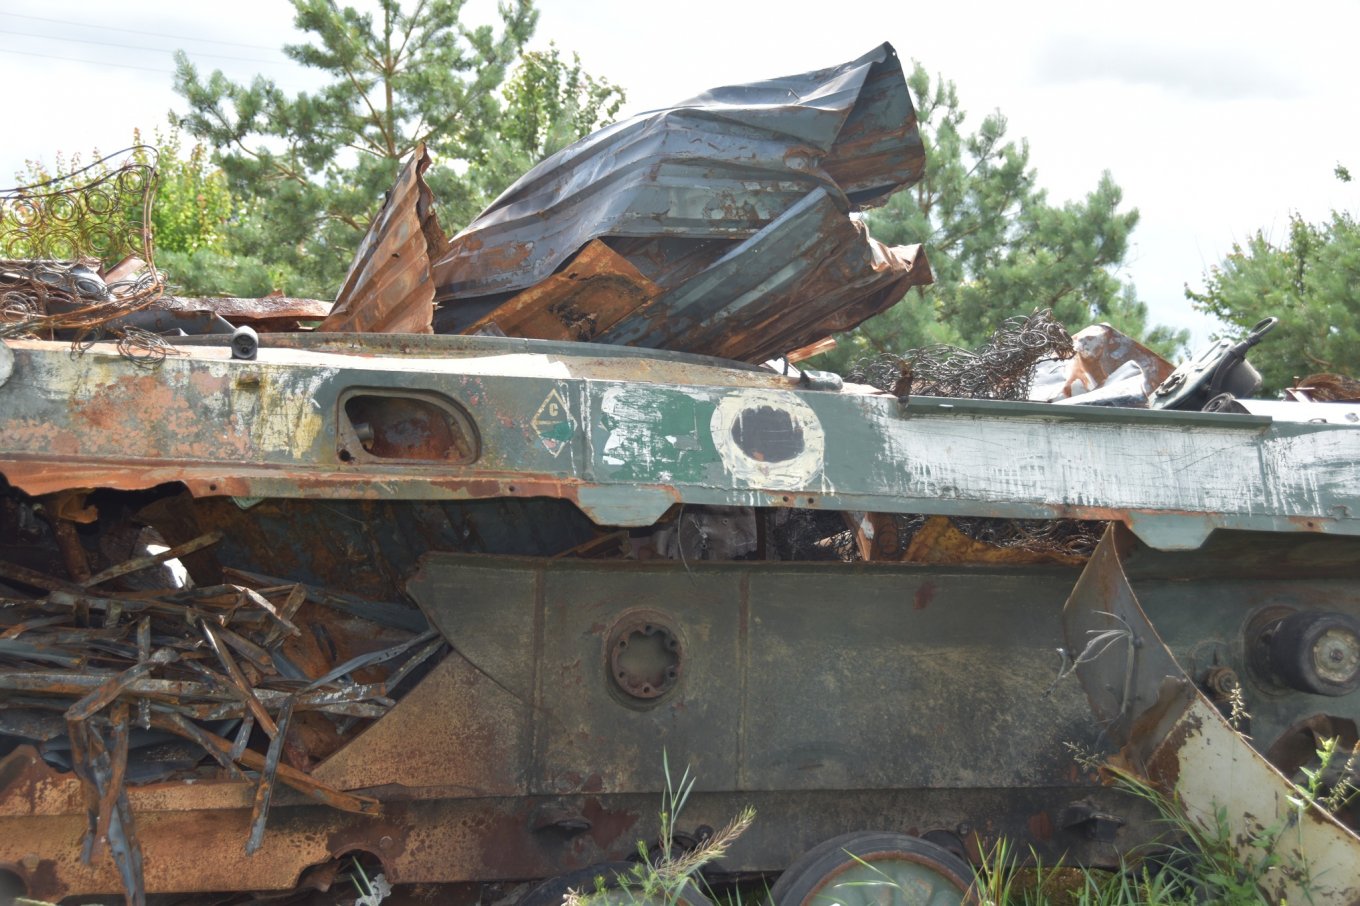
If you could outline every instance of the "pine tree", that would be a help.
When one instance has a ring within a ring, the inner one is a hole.
[[[1168,353],[1185,342],[1187,333],[1149,325],[1146,305],[1138,300],[1134,289],[1114,276],[1128,252],[1128,239],[1139,218],[1136,210],[1121,211],[1122,192],[1107,172],[1084,200],[1059,206],[1050,205],[1030,163],[1028,142],[1008,140],[1006,118],[998,111],[986,116],[975,131],[968,132],[954,83],[930,76],[918,62],[908,79],[927,153],[926,175],[918,185],[894,195],[885,206],[867,215],[872,235],[891,244],[924,243],[936,280],[932,286],[915,289],[899,304],[842,338],[830,362],[833,367],[869,355],[940,343],[980,346],[1003,319],[1048,307],[1072,331],[1103,320]]]
[[[581,134],[618,109],[623,94],[615,87],[564,64],[556,52],[524,58],[526,87],[505,101],[501,92],[535,27],[537,12],[531,0],[512,0],[500,6],[500,27],[469,27],[460,21],[464,0],[379,0],[376,13],[361,12],[330,0],[293,0],[296,27],[309,34],[311,42],[284,47],[290,59],[325,74],[330,81],[316,92],[288,95],[263,76],[242,85],[217,72],[204,77],[185,55],[178,55],[175,87],[188,106],[171,121],[213,148],[233,194],[245,202],[244,215],[234,218],[227,232],[226,252],[267,263],[291,285],[277,287],[292,294],[331,297],[339,286],[354,249],[393,182],[401,161],[423,141],[437,164],[426,175],[437,195],[442,223],[456,231],[519,172],[507,163],[507,142],[515,149],[514,162],[518,166],[543,147],[526,138],[523,106],[535,113],[553,113],[552,104],[580,103],[571,125]]]
[[[1185,290],[1195,307],[1227,323],[1226,335],[1239,336],[1265,317],[1280,317],[1280,325],[1251,353],[1251,361],[1263,374],[1266,391],[1279,391],[1299,378],[1318,372],[1332,372],[1360,378],[1360,223],[1350,213],[1334,209],[1327,221],[1311,224],[1295,214],[1292,218],[1283,244],[1273,242],[1260,230],[1243,243],[1234,244],[1230,253],[1206,275],[1203,291]],[[1338,165],[1336,174],[1342,182],[1350,182],[1350,172]]]

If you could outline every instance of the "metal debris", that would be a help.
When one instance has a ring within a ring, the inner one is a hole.
[[[1075,354],[1068,359],[1064,383],[1054,398],[1077,398],[1083,391],[1092,392],[1107,384],[1122,366],[1133,361],[1143,379],[1142,394],[1146,397],[1174,371],[1174,366],[1152,350],[1108,324],[1086,326],[1071,337]]]
[[[1005,320],[985,346],[973,351],[941,345],[858,361],[850,370],[849,380],[866,383],[901,397],[914,395],[965,398],[1027,400],[1036,365],[1041,362],[1071,360],[1103,374],[1102,365],[1109,357],[1103,346],[1125,347],[1113,342],[1083,344],[1089,359],[1078,360],[1072,337],[1049,309]],[[932,544],[914,543],[928,520],[916,514],[876,514],[881,536],[875,547],[877,559],[941,562],[933,557],[946,555],[937,548],[950,547],[949,556],[977,559],[991,549],[999,551],[1027,553],[1067,565],[1082,563],[1098,542],[1104,523],[1086,520],[1037,520],[984,517],[935,517],[950,524],[960,539],[970,539],[979,546],[964,551],[959,544],[939,545],[942,525],[931,529]]]
[[[340,735],[352,735],[353,720],[378,718],[392,706],[391,690],[445,647],[429,629],[339,662],[308,663],[288,641],[301,633],[296,621],[310,594],[302,585],[233,584],[141,591],[118,590],[119,581],[216,544],[222,536],[214,531],[179,545],[154,550],[108,567],[77,583],[18,564],[0,561],[0,578],[12,589],[0,614],[0,707],[5,733],[32,740],[49,764],[74,771],[84,785],[88,825],[82,858],[92,865],[106,839],[130,903],[144,903],[141,856],[125,788],[133,767],[144,773],[133,729],[153,730],[192,742],[201,752],[185,766],[191,775],[219,769],[235,779],[254,772],[255,793],[247,852],[260,847],[275,786],[281,782],[333,807],[369,815],[379,811],[375,800],[329,788],[290,764],[285,745],[295,714],[331,715]],[[64,726],[47,729],[46,716],[64,719]],[[213,760],[207,768],[193,767],[206,756]]]
[[[447,242],[434,211],[433,195],[421,176],[431,163],[423,143],[417,147],[400,172],[397,181],[360,244],[344,284],[328,317],[319,326],[318,330],[405,333],[430,333],[433,314],[434,284],[431,275],[431,262],[445,250]]]
[[[702,353],[750,362],[765,361],[854,326],[899,301],[910,287],[930,282],[929,267],[919,246],[890,248],[872,239],[850,212],[880,205],[895,191],[918,182],[924,170],[924,152],[900,60],[886,43],[854,61],[816,72],[711,90],[696,98],[607,127],[547,159],[527,173],[456,237],[433,266],[437,292],[436,333],[479,333],[493,325],[507,335],[580,340]]]
[[[416,151],[361,246],[339,301],[201,299],[121,304],[158,284],[148,247],[119,264],[42,254],[3,269],[10,329],[58,336],[0,340],[0,870],[51,900],[123,889],[133,905],[154,891],[326,890],[345,861],[373,877],[358,900],[377,903],[397,885],[538,878],[632,851],[661,782],[653,752],[692,752],[704,759],[706,821],[753,794],[767,817],[729,867],[747,878],[788,868],[795,842],[825,839],[848,822],[915,829],[976,860],[996,833],[1083,865],[1137,848],[1146,824],[1114,813],[1057,744],[1101,742],[1077,694],[1046,696],[1055,607],[1072,585],[1060,569],[1089,561],[1068,610],[1140,661],[1077,656],[1097,712],[1149,769],[1176,769],[1203,813],[1233,780],[1212,766],[1241,741],[1208,725],[1212,706],[1156,683],[1171,660],[1141,616],[1100,520],[1123,521],[1149,545],[1135,560],[1174,640],[1218,690],[1264,688],[1272,697],[1253,727],[1278,747],[1314,727],[1351,725],[1351,709],[1282,726],[1316,705],[1279,696],[1324,691],[1295,662],[1304,629],[1326,628],[1348,691],[1360,687],[1360,620],[1304,610],[1355,579],[1357,406],[1283,403],[1316,424],[1270,423],[1240,400],[1247,417],[1118,412],[1088,406],[1126,374],[1141,405],[1170,365],[1104,324],[1070,337],[1047,311],[1008,321],[980,351],[935,347],[863,363],[857,375],[884,391],[683,354],[797,361],[930,277],[920,249],[884,249],[850,215],[918,178],[924,160],[899,62],[889,45],[836,69],[716,92],[605,130],[534,170],[446,249]],[[1181,375],[1184,389],[1217,387],[1246,351],[1230,345]],[[1214,529],[1233,529],[1231,583],[1215,581],[1213,555],[1150,553],[1199,547]],[[1047,401],[1085,387],[1081,406],[1030,405],[1036,362],[1058,376]],[[1332,878],[1355,863],[1353,841],[1323,827]],[[1156,736],[1152,718],[1188,702],[1176,739]],[[1251,813],[1270,814],[1265,782],[1249,788]],[[1270,636],[1265,672],[1239,657]],[[681,350],[644,354],[575,340]],[[980,715],[999,732],[971,733]]]
[[[1360,402],[1360,381],[1345,375],[1326,373],[1311,374],[1299,381],[1295,386],[1286,390],[1286,398],[1303,402]]]
[[[163,291],[163,280],[152,265],[151,210],[156,182],[156,149],[138,145],[106,157],[72,173],[32,185],[0,190],[0,336],[47,335],[58,329],[87,329],[151,304]]]
[[[1032,551],[1052,552],[1077,560],[1086,560],[1094,550],[1106,526],[1104,522],[1088,520],[1036,520],[975,517],[952,519],[954,525],[969,537],[998,547]]]
[[[1105,527],[1103,522],[1080,520],[1043,520],[884,514],[870,514],[874,532],[873,559],[879,560],[924,563],[987,562],[1022,564],[1048,563],[1067,566],[1082,565],[1093,551]]]
[[[1196,686],[1148,619],[1125,573],[1124,563],[1136,542],[1124,528],[1111,524],[1064,606],[1062,621],[1069,669],[1077,674],[1103,734],[1119,751],[1110,758],[1111,769],[1140,777],[1177,803],[1189,820],[1211,839],[1222,839],[1248,865],[1268,854],[1278,866],[1257,878],[1271,903],[1308,902],[1326,906],[1351,906],[1360,899],[1360,838],[1326,811],[1301,801],[1299,789],[1261,756]]]
[[[946,345],[931,346],[859,361],[852,366],[848,376],[850,380],[867,384],[900,397],[921,396],[1008,400],[1027,399],[1035,364],[1043,360],[1071,358],[1074,354],[1073,342],[1065,327],[1053,317],[1051,310],[1043,309],[1025,317],[1016,317],[1005,320],[985,345],[973,351]]]
[[[250,326],[259,332],[297,331],[304,324],[323,321],[332,309],[332,302],[291,297],[280,294],[257,298],[219,297],[180,297],[167,293],[140,314],[151,322],[151,327],[159,332],[173,332],[181,330],[190,335],[213,334],[230,334],[238,326]]]

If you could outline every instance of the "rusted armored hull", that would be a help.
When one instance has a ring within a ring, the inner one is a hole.
[[[184,779],[128,786],[148,891],[285,890],[326,883],[326,867],[345,854],[368,853],[396,884],[482,882],[548,877],[632,853],[654,834],[664,755],[692,766],[700,785],[684,816],[696,836],[752,803],[761,817],[721,863],[728,874],[776,873],[818,840],[869,827],[919,835],[973,858],[1002,834],[1051,858],[1105,864],[1152,832],[1146,816],[1072,760],[1069,746],[1096,750],[1106,741],[1076,681],[1060,682],[1061,610],[1079,577],[1073,566],[1002,563],[982,545],[956,549],[938,562],[875,562],[869,528],[902,514],[1121,520],[1137,534],[1124,564],[1144,609],[1194,683],[1232,671],[1245,691],[1259,747],[1277,750],[1320,714],[1339,724],[1360,719],[1360,693],[1322,696],[1286,686],[1254,665],[1253,620],[1280,609],[1358,615],[1360,432],[1342,426],[1284,424],[1264,417],[1115,411],[895,397],[681,357],[499,339],[290,337],[268,342],[255,360],[234,359],[227,349],[186,342],[154,372],[98,345],[74,357],[65,344],[7,341],[13,367],[0,388],[0,467],[24,507],[76,493],[108,518],[132,508],[172,546],[217,530],[222,540],[184,558],[196,581],[306,587],[319,610],[306,631],[349,613],[414,635],[429,624],[451,649],[377,721],[314,758],[284,755],[285,777],[260,824],[255,773],[239,779],[202,765]],[[80,859],[89,806],[79,779],[22,745],[0,762],[0,866],[46,898],[119,890],[120,875],[107,855],[86,866]],[[867,563],[776,560],[778,517],[854,511],[841,525]],[[716,552],[727,520],[753,526],[735,561]],[[306,785],[377,804],[345,812],[309,800]],[[697,525],[700,541],[662,542]],[[257,823],[264,831],[253,856],[244,846]]]

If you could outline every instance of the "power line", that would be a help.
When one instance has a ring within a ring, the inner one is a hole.
[[[83,63],[98,66],[115,67],[164,74],[175,74],[174,70],[169,70],[119,63],[107,62],[14,50],[6,48],[0,48],[0,53],[19,55],[72,62]]]
[[[86,39],[48,35],[4,29],[0,29],[0,34],[6,34],[66,42],[72,42],[125,49],[157,51],[168,52],[170,48],[144,45],[124,44]],[[195,50],[194,55],[198,56],[237,61],[261,63],[272,65],[280,65],[288,61],[280,60],[267,60],[255,58],[244,58],[236,56],[199,52]]]
[[[137,29],[121,28],[93,23],[34,16],[15,13],[4,12],[0,15],[72,26],[97,29],[101,31],[114,31],[180,40],[219,44],[257,49],[276,51],[276,47],[221,40],[153,32]]]

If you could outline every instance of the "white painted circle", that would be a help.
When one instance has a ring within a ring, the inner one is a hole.
[[[776,490],[800,490],[808,487],[821,472],[824,464],[825,434],[816,413],[794,393],[767,390],[744,390],[727,395],[717,403],[710,424],[711,435],[722,460],[735,482],[753,488]]]
[[[13,353],[4,341],[0,339],[0,385],[4,384],[12,374],[14,362],[14,357]]]

